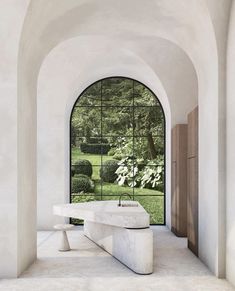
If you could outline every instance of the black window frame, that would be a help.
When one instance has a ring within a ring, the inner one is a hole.
[[[119,76],[112,76],[110,77],[102,78],[94,82],[84,89],[78,97],[75,102],[72,108],[69,121],[70,122],[69,131],[69,202],[72,203],[72,197],[75,195],[72,195],[71,190],[72,175],[71,171],[72,167],[72,153],[71,146],[72,136],[72,132],[71,128],[73,112],[75,107],[90,107],[85,105],[83,106],[78,106],[76,105],[83,94],[91,87],[100,82],[101,82],[101,105],[95,106],[90,106],[93,107],[101,108],[101,115],[102,117],[102,82],[109,79],[116,78],[121,78],[133,81],[133,91],[134,89],[134,82],[138,83],[143,86],[150,91],[152,95],[156,98],[157,102],[160,106],[162,112],[164,129],[163,135],[164,143],[164,158],[163,173],[164,177],[163,181],[164,185],[164,195],[138,195],[134,194],[134,187],[133,190],[133,197],[163,197],[164,201],[164,208],[163,223],[151,224],[152,225],[166,225],[166,122],[165,113],[162,105],[160,101],[154,92],[147,86],[143,83],[135,79],[129,77]],[[134,100],[133,102],[133,116],[134,114],[134,107],[154,107],[154,105],[147,106],[143,106],[139,105],[138,106],[134,105]],[[102,188],[101,190],[101,201],[103,196],[107,196],[114,197],[118,195],[102,195]],[[133,139],[138,138],[145,137],[143,136],[134,136],[134,130],[132,135]],[[101,165],[96,166],[102,166],[102,155],[101,157]],[[119,106],[106,106],[108,107],[117,107]],[[82,223],[77,223],[77,225],[82,225]],[[126,107],[132,107],[130,106],[123,106]],[[156,136],[160,138],[160,135]],[[74,196],[78,196],[78,194]],[[101,122],[102,125],[102,119]],[[100,137],[103,138],[103,136]],[[71,223],[71,217],[70,220]],[[133,93],[134,95],[134,90]],[[102,127],[101,130],[102,132]],[[97,165],[92,165],[95,166]]]

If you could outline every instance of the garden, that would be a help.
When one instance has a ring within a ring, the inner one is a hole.
[[[118,200],[121,193],[127,193],[142,205],[150,215],[150,224],[164,224],[164,207],[165,203],[164,186],[164,163],[165,159],[164,115],[160,103],[151,91],[139,82],[125,78],[108,78],[94,84],[84,91],[75,104],[71,117],[71,203],[101,200]],[[82,223],[74,219],[73,224]],[[126,196],[122,199],[131,199]]]

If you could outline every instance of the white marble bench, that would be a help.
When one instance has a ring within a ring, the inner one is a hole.
[[[153,271],[153,236],[152,232],[149,228],[149,215],[139,203],[135,201],[124,201],[130,207],[118,207],[118,201],[96,201],[94,202],[77,203],[71,204],[55,205],[52,212],[56,215],[81,219],[84,219],[84,234],[102,248],[108,252],[121,262],[138,274],[151,274]],[[131,206],[130,204],[134,204],[136,206]]]

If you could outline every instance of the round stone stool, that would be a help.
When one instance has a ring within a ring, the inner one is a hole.
[[[69,242],[68,240],[66,231],[71,229],[75,226],[71,224],[58,224],[53,227],[57,230],[61,230],[62,232],[61,242],[60,246],[59,251],[70,251],[70,247]]]

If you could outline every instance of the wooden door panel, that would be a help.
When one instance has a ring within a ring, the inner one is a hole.
[[[198,107],[196,107],[193,111],[188,114],[188,158],[194,157],[198,156]]]
[[[188,159],[188,182],[187,213],[187,225],[188,246],[197,256],[198,254],[198,163],[197,158],[190,158],[192,159]]]
[[[176,214],[177,210],[177,167],[176,162],[172,162],[172,182],[171,200],[171,228],[174,233],[176,232],[177,226],[177,221],[176,217],[177,213]]]
[[[171,206],[172,227],[172,231],[178,236],[187,236],[187,124],[177,124],[172,130],[172,193],[171,200],[172,208]]]

